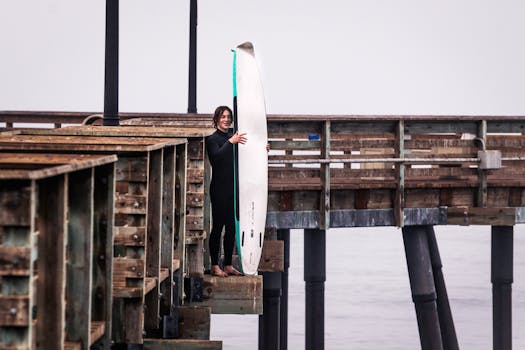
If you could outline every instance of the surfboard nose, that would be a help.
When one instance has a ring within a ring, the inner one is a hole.
[[[254,56],[254,47],[252,43],[248,41],[249,42],[245,42],[237,46],[237,49],[241,49],[246,52]]]

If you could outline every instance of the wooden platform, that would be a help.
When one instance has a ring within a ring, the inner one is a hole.
[[[203,292],[203,303],[190,303],[189,305],[207,306],[211,308],[211,312],[215,314],[262,314],[262,276],[229,276],[224,278],[208,275],[204,275]]]

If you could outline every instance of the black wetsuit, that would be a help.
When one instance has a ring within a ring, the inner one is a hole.
[[[233,135],[218,130],[207,138],[206,141],[207,152],[212,166],[212,178],[210,188],[210,193],[212,208],[212,213],[213,223],[209,242],[210,256],[212,265],[218,265],[220,249],[220,240],[223,227],[225,227],[225,234],[223,242],[224,256],[224,266],[232,265],[232,257],[235,238],[234,207],[234,179],[233,156],[233,144],[227,140]]]

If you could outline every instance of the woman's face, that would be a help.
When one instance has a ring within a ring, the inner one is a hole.
[[[224,110],[219,118],[219,120],[217,124],[217,128],[223,132],[227,132],[230,127],[232,119],[231,113],[227,110]]]

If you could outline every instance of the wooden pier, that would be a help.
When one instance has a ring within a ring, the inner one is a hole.
[[[0,112],[0,121],[7,124],[0,137],[0,157],[17,169],[37,164],[41,157],[66,160],[75,157],[112,160],[116,170],[104,195],[96,195],[90,207],[107,212],[104,233],[93,233],[94,242],[112,242],[110,252],[103,253],[105,266],[92,281],[111,275],[112,289],[83,288],[106,301],[105,311],[90,322],[103,322],[95,336],[80,338],[66,327],[58,342],[74,342],[78,348],[88,348],[96,339],[104,346],[139,346],[149,349],[163,349],[185,342],[186,348],[221,348],[221,343],[209,340],[209,313],[260,313],[260,349],[286,349],[287,247],[290,229],[305,229],[305,261],[309,267],[305,276],[307,301],[306,324],[307,348],[324,348],[324,325],[317,321],[324,316],[325,235],[328,228],[343,227],[393,226],[402,227],[410,280],[423,349],[455,349],[457,343],[433,229],[434,225],[491,225],[493,230],[494,345],[494,349],[508,349],[511,342],[510,286],[512,282],[512,226],[525,221],[525,117],[483,116],[328,116],[269,115],[268,120],[270,151],[267,231],[260,276],[219,279],[206,274],[209,267],[206,238],[210,228],[210,205],[207,190],[211,169],[206,158],[204,138],[212,132],[210,114],[121,114],[121,127],[80,126],[45,129],[13,128],[13,123],[49,122],[59,126],[66,123],[78,124],[94,113]],[[10,217],[0,216],[2,294],[14,273],[11,245],[32,246],[32,241],[43,232],[32,227],[47,224],[33,218],[18,224],[10,221]],[[0,347],[30,348],[32,339],[39,339],[39,306],[33,323],[28,310],[20,323],[9,323],[10,309],[0,309],[0,327],[16,335],[1,339]],[[25,273],[40,282],[34,287],[16,285],[25,292],[28,305],[38,305],[47,287],[41,254],[37,254],[36,271],[25,269]],[[64,296],[77,290],[67,285],[64,289],[55,285],[57,304],[63,304]],[[15,226],[28,227],[24,240],[13,244]],[[22,189],[7,185],[2,176],[3,188],[14,196],[23,194]],[[52,311],[68,320],[68,306],[59,305]],[[57,195],[48,190],[25,196],[40,196],[38,203],[47,203],[43,196]],[[90,225],[98,232],[101,222],[94,213]],[[79,249],[66,239],[63,249]],[[74,191],[83,191],[82,183],[89,182],[84,176]],[[77,208],[58,209],[73,213],[85,210]],[[8,209],[11,202],[4,200],[1,206]],[[40,244],[35,250],[52,249]],[[181,318],[198,321],[180,323]],[[22,208],[31,212],[30,202]],[[33,210],[45,210],[41,204]],[[102,180],[94,176],[95,185]]]

